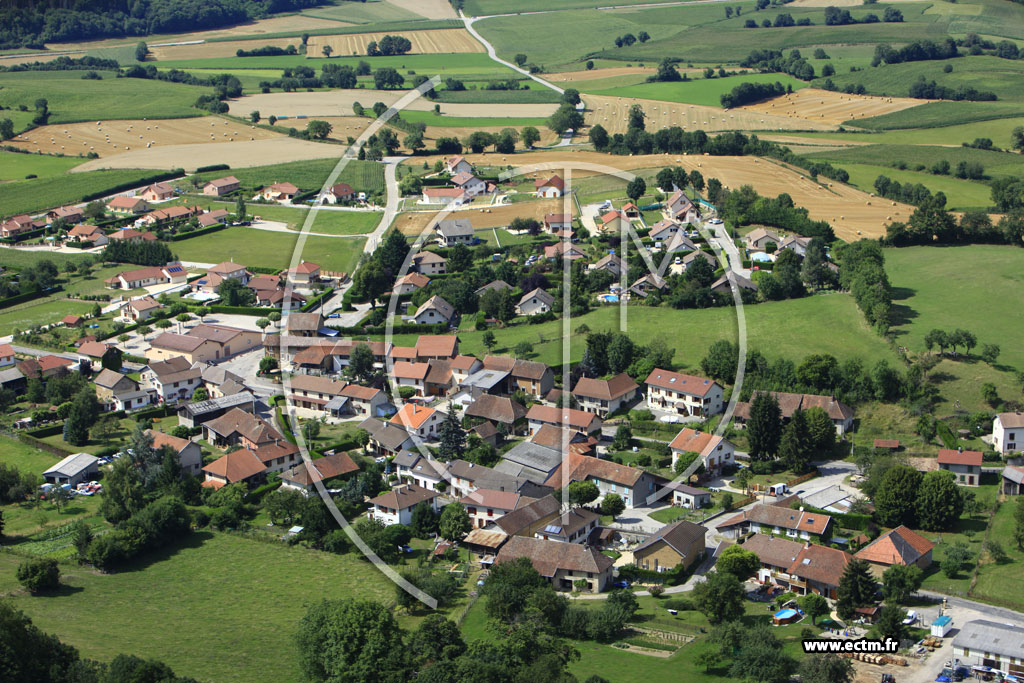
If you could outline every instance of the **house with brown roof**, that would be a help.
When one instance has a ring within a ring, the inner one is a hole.
[[[201,228],[211,227],[218,224],[225,223],[230,214],[226,209],[214,209],[201,214],[197,218],[197,222]]]
[[[66,358],[50,354],[40,357],[27,359],[16,363],[17,368],[26,379],[34,378],[47,379],[55,375],[60,375],[70,371],[75,363]]]
[[[377,520],[388,526],[399,524],[408,526],[411,522],[414,508],[421,502],[426,501],[435,512],[438,508],[437,504],[438,492],[411,484],[401,484],[370,500],[373,509],[368,515],[372,519]]]
[[[572,391],[578,402],[581,410],[593,413],[603,418],[631,404],[637,396],[639,388],[635,381],[625,373],[619,374],[607,380],[581,377]]]
[[[296,287],[308,287],[312,284],[320,280],[321,267],[317,264],[303,260],[294,268],[287,269],[281,274]]]
[[[80,327],[85,319],[81,316],[70,314],[65,316],[60,320],[60,324],[66,327]]]
[[[14,216],[0,223],[0,237],[7,238],[17,237],[28,232],[46,227],[46,222],[33,219],[25,213],[21,215]]]
[[[464,203],[468,202],[470,198],[463,189],[456,187],[424,187],[422,190],[422,198],[416,203],[428,205],[440,205],[445,206],[449,205],[460,206]]]
[[[648,273],[635,281],[630,287],[630,292],[644,298],[655,292],[659,292],[665,289],[667,285],[666,281],[659,275],[655,273]]]
[[[652,225],[648,234],[650,238],[656,241],[664,241],[668,240],[682,230],[682,226],[678,223],[672,220],[662,219]]]
[[[133,299],[124,303],[121,307],[121,316],[135,323],[141,323],[151,318],[155,313],[163,308],[163,305],[150,296],[145,296]]]
[[[762,227],[758,227],[746,235],[744,239],[747,249],[754,251],[762,251],[766,250],[768,244],[774,244],[776,249],[782,241],[778,234]]]
[[[411,294],[427,286],[431,279],[420,273],[413,272],[405,275],[397,279],[392,292],[398,296]]]
[[[787,393],[783,392],[764,392],[773,396],[777,401],[784,421],[788,421],[797,410],[807,410],[813,407],[820,407],[826,412],[832,421],[839,436],[843,435],[853,427],[854,409],[832,396]],[[737,402],[734,413],[734,420],[737,427],[744,427],[750,413],[750,402]]]
[[[719,524],[719,533],[728,538],[736,538],[748,532],[780,535],[793,539],[827,539],[831,534],[831,516],[772,505],[758,504]]]
[[[725,466],[735,464],[735,446],[728,440],[720,436],[690,428],[683,428],[669,445],[672,452],[672,467],[674,468],[678,459],[687,453],[694,452],[698,453],[705,470],[710,473],[717,473]]]
[[[472,164],[466,160],[462,155],[455,155],[445,159],[445,168],[450,175],[455,175],[464,172],[472,172],[473,168]]]
[[[540,178],[535,181],[535,192],[538,197],[545,198],[558,198],[564,195],[565,189],[564,181],[557,174],[549,178]]]
[[[543,220],[544,228],[546,232],[555,233],[565,230],[570,230],[572,226],[572,213],[547,213]]]
[[[176,456],[183,473],[189,474],[198,476],[202,467],[202,451],[198,443],[187,439],[176,437],[166,433],[149,429],[144,432],[153,440],[153,448],[158,450],[166,447]]]
[[[582,410],[557,408],[534,403],[529,409],[526,416],[529,426],[531,436],[544,425],[565,426],[585,434],[591,434],[601,429],[602,423],[600,416]]]
[[[421,335],[417,338],[416,347],[417,358],[421,361],[435,359],[442,360],[454,358],[458,355],[458,338],[454,335]]]
[[[412,363],[404,361],[398,361],[393,364],[390,374],[390,376],[399,387],[411,387],[415,389],[417,396],[426,396],[427,392],[426,387],[426,378],[430,371],[430,366],[427,362],[419,363]]]
[[[330,204],[334,204],[353,201],[357,198],[357,194],[353,187],[345,183],[336,183],[327,190],[323,195],[324,201]]]
[[[472,172],[459,172],[451,177],[450,181],[454,187],[464,192],[466,196],[470,198],[488,192],[488,183],[478,178]]]
[[[367,431],[369,438],[367,449],[370,453],[386,456],[397,456],[401,451],[417,447],[412,438],[404,428],[373,418],[368,418],[359,424],[359,428]]]
[[[62,220],[66,224],[76,224],[82,221],[84,217],[82,209],[71,205],[64,206],[49,210],[46,214],[46,223],[51,224],[58,220]]]
[[[294,337],[316,337],[323,324],[323,314],[319,311],[311,312],[291,312],[284,320],[284,324],[285,334]]]
[[[495,525],[503,532],[509,536],[516,536],[533,537],[537,531],[544,528],[548,522],[556,518],[560,514],[561,504],[553,495],[546,495],[525,505],[522,505],[500,518],[495,520]]]
[[[761,563],[756,575],[756,579],[760,584],[780,586],[788,590],[791,578],[789,574],[789,569],[805,546],[800,542],[758,533],[751,536],[744,541],[742,547],[746,550],[756,555]]]
[[[166,182],[159,182],[151,185],[142,190],[140,196],[148,202],[164,201],[175,197],[175,191],[173,186]]]
[[[671,482],[665,486],[672,492],[671,499],[671,505],[678,507],[682,507],[692,509],[699,509],[707,507],[711,507],[711,493],[707,490],[695,487],[679,482]]]
[[[226,454],[202,468],[206,478],[201,486],[217,489],[229,484],[241,482],[251,486],[263,480],[266,472],[266,466],[253,450],[247,448],[243,448]]]
[[[916,566],[923,570],[932,564],[932,554],[935,544],[907,527],[902,525],[883,534],[857,552],[854,557],[869,563],[874,575],[880,578],[885,569],[893,565]]]
[[[219,417],[203,423],[203,438],[219,447],[225,448],[236,444],[253,451],[263,464],[266,472],[280,472],[293,466],[301,460],[298,447],[284,438],[281,433],[260,417],[237,408],[233,408]]]
[[[517,491],[507,491],[478,488],[471,493],[461,498],[459,502],[466,508],[475,529],[484,529],[493,525],[500,519],[506,515],[537,500],[522,494]]]
[[[176,355],[185,356],[191,363],[208,362],[212,360],[228,358],[261,347],[261,336],[259,332],[219,324],[201,323],[182,335],[165,332],[154,339],[145,354],[149,360],[165,360]]]
[[[439,295],[434,295],[422,304],[411,318],[411,321],[417,324],[450,324],[453,320],[456,314],[455,308]]]
[[[446,273],[446,258],[434,252],[421,250],[412,256],[411,263],[411,270],[429,276]]]
[[[688,223],[692,224],[698,221],[700,217],[700,213],[699,209],[686,195],[683,191],[677,189],[668,199],[665,204],[663,210],[664,217],[682,223]]]
[[[1020,411],[998,413],[993,422],[992,441],[993,449],[1002,454],[1014,453],[1024,451],[1024,414]]]
[[[722,386],[715,381],[707,378],[655,368],[645,380],[647,405],[652,409],[674,412],[681,415],[705,417],[717,414],[724,410],[724,391]]]
[[[420,406],[415,403],[406,403],[390,418],[390,423],[404,429],[411,435],[415,435],[423,439],[432,440],[438,437],[441,424],[445,417],[444,413],[426,406]]]
[[[556,450],[590,456],[595,455],[598,438],[570,429],[564,429],[556,425],[544,424],[530,438],[530,442]]]
[[[628,218],[621,209],[612,209],[599,216],[595,221],[595,226],[598,232],[604,234],[620,234],[621,230],[630,227],[630,222]]]
[[[593,271],[604,270],[610,273],[617,279],[625,268],[625,265],[621,258],[615,254],[607,254],[588,268]]]
[[[0,367],[7,367],[15,364],[15,352],[13,348],[10,344],[0,344]]]
[[[288,181],[283,183],[275,183],[260,190],[257,196],[270,201],[276,201],[282,203],[289,203],[300,191],[298,187]]]
[[[281,488],[296,490],[307,496],[313,493],[317,482],[325,482],[358,471],[359,467],[347,453],[339,453],[315,459],[308,463],[304,461],[287,470],[280,473]]]
[[[85,224],[78,224],[69,230],[66,235],[65,242],[70,243],[81,243],[88,242],[95,246],[105,246],[109,241],[105,232],[97,226]]]
[[[937,462],[939,469],[952,472],[958,485],[974,487],[980,485],[980,481],[983,459],[983,454],[979,451],[944,449],[939,450]]]
[[[108,210],[119,215],[131,215],[144,213],[150,210],[150,205],[142,196],[125,196],[121,195],[114,198],[107,205]]]
[[[134,223],[136,227],[152,226],[184,220],[204,214],[203,209],[197,205],[189,206],[179,206],[175,205],[156,209],[136,219]],[[157,237],[151,232],[141,233],[131,228],[127,228],[111,235],[111,239],[129,239],[129,241],[154,241]]]
[[[154,266],[120,272],[105,281],[106,288],[131,290],[163,284],[181,284],[187,281],[188,274],[185,268],[178,262],[172,262],[162,266]]]
[[[656,489],[660,478],[644,470],[598,458],[586,456],[571,450],[544,483],[554,488],[561,488],[573,481],[589,481],[596,484],[600,497],[614,493],[622,498],[627,508],[643,506]]]
[[[239,189],[240,187],[240,182],[235,176],[229,176],[211,180],[204,184],[202,189],[202,193],[207,196],[214,196],[218,197],[226,195]]]
[[[201,369],[186,358],[181,356],[173,356],[165,360],[151,362],[141,370],[140,379],[143,387],[155,394],[158,401],[169,403],[190,399],[196,388],[202,385]]]
[[[477,398],[465,409],[465,416],[486,420],[499,424],[505,425],[508,434],[513,434],[522,429],[525,425],[526,408],[519,403],[507,397],[501,397],[484,393]]]
[[[76,351],[79,357],[81,367],[94,368],[107,367],[120,369],[122,352],[114,344],[95,341],[90,341],[79,346]]]
[[[535,532],[534,537],[540,539],[565,543],[585,543],[592,532],[599,526],[600,518],[599,514],[589,509],[580,507],[564,511]]]
[[[844,551],[817,544],[806,543],[789,568],[790,581],[789,590],[799,595],[818,594],[831,599],[836,599],[840,579],[846,567],[853,558]]]
[[[560,240],[553,245],[544,247],[544,258],[548,260],[555,260],[559,259],[571,261],[587,257],[585,252],[576,245],[566,240]]]
[[[679,520],[660,528],[639,545],[633,552],[634,564],[642,569],[659,572],[667,571],[681,565],[687,569],[704,556],[705,550],[705,537],[708,530],[703,526],[684,520]]]
[[[128,411],[143,407],[150,404],[150,395],[145,391],[141,391],[138,383],[126,376],[116,371],[105,368],[97,374],[93,380],[96,390],[97,399],[105,411],[121,410]]]
[[[612,576],[614,560],[593,548],[577,543],[565,543],[521,536],[512,536],[507,540],[498,553],[495,562],[501,563],[515,560],[522,557],[528,558],[535,569],[558,590],[565,591],[575,590],[574,584],[579,581],[585,582],[587,592],[598,593],[606,588]]]
[[[709,257],[708,253],[699,251],[697,245],[686,235],[684,230],[680,229],[679,231],[671,235],[663,244],[663,251],[667,254],[675,254],[687,252],[692,252],[688,255]],[[682,268],[684,272],[687,266],[687,262],[683,261]],[[715,264],[708,262],[714,268],[718,267]],[[710,257],[710,261],[714,261],[714,257]]]

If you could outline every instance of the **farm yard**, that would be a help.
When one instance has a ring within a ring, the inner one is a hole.
[[[921,105],[926,101],[912,99],[848,94],[811,88],[805,88],[788,94],[762,102],[737,108],[738,110],[777,115],[836,125],[849,121],[883,115]]]
[[[282,138],[280,133],[215,116],[197,117],[199,118],[101,121],[43,126],[21,134],[8,142],[14,146],[31,152],[56,152],[66,154],[85,154],[93,151],[102,158],[155,147],[189,144],[207,144]]]
[[[662,101],[584,94],[583,99],[586,105],[585,122],[589,125],[601,124],[611,135],[628,132],[628,113],[632,106],[640,105],[644,110],[648,126],[654,129],[665,126],[679,126],[688,131],[702,130],[709,132],[732,130],[834,130],[834,125],[773,114],[751,112],[740,109],[726,110],[716,106],[688,105]]]
[[[408,31],[402,34],[412,45],[411,53],[441,54],[458,53],[483,52],[485,47],[463,29]],[[388,33],[361,33],[357,34],[327,35],[310,36],[307,46],[307,57],[324,57],[323,48],[330,45],[333,54],[344,55],[365,55],[369,42],[378,42]]]

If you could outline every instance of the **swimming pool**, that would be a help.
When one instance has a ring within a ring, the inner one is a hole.
[[[793,618],[798,614],[795,610],[791,609],[784,609],[775,613],[774,617],[781,620]]]
[[[758,252],[751,254],[751,261],[763,262],[766,263],[775,261],[772,255],[763,252]]]
[[[601,302],[606,303],[619,303],[619,296],[614,294],[602,294],[597,297]]]

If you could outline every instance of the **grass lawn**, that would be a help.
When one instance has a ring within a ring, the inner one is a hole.
[[[5,544],[22,551],[49,555],[55,549],[59,555],[59,549],[41,547],[39,535],[73,522],[84,520],[94,527],[99,527],[106,524],[99,511],[101,498],[97,496],[88,497],[76,496],[59,512],[50,502],[40,502],[38,506],[12,504],[0,506],[5,524]],[[43,454],[50,459],[46,468],[56,464],[58,458],[49,454]],[[8,580],[5,575],[0,582]]]
[[[989,520],[986,513],[975,517],[963,515],[952,531],[945,533],[919,532],[927,538],[937,543],[933,551],[933,561],[921,586],[925,589],[967,597],[971,576],[978,561],[984,539],[985,528]],[[954,577],[948,578],[939,570],[945,555],[945,549],[957,541],[962,541],[968,545],[972,554],[970,559]],[[987,509],[997,494],[996,475],[983,475],[982,479],[985,483],[973,490],[977,498],[985,502]],[[1007,586],[1003,584],[1000,595],[1006,592]],[[1010,543],[1004,543],[1004,549]]]
[[[111,72],[101,71],[102,80],[83,80],[81,71],[52,71],[48,72],[11,72],[0,74],[0,103],[6,108],[23,104],[32,109],[37,98],[47,98],[51,124],[105,119],[170,118],[201,116],[203,112],[191,106],[200,95],[212,93],[212,88],[208,88],[154,80],[117,78]]]
[[[86,255],[44,251],[31,251],[16,249],[0,248],[0,267],[17,270],[33,266],[41,261],[48,260],[52,262],[60,269],[68,262],[77,262],[90,257]]]
[[[291,636],[308,605],[319,600],[356,596],[392,602],[393,586],[371,565],[352,554],[340,556],[306,549],[263,543],[239,536],[199,531],[176,547],[149,555],[143,565],[117,574],[101,575],[88,568],[63,567],[62,583],[67,587],[53,597],[34,598],[21,591],[14,579],[14,569],[22,558],[0,553],[0,592],[14,592],[12,602],[27,613],[38,627],[81,649],[82,655],[108,661],[121,652],[163,660],[180,675],[213,681],[275,682],[300,680]],[[172,623],[175,637],[166,637]],[[219,654],[210,656],[212,646]]]
[[[848,183],[868,193],[876,192],[874,185],[876,179],[882,175],[902,184],[922,184],[934,194],[941,191],[947,196],[947,205],[951,210],[986,209],[991,205],[991,188],[986,184],[981,182],[958,179],[952,176],[929,174],[931,173],[896,169],[891,167],[856,163],[843,162],[832,160],[833,164],[847,171],[851,177]],[[893,158],[888,156],[875,158]],[[883,149],[887,146],[878,146]]]
[[[785,74],[763,74],[754,73],[723,78],[701,79],[686,82],[664,83],[646,83],[604,90],[594,91],[586,87],[586,81],[580,83],[585,92],[600,95],[648,99],[718,107],[721,106],[721,95],[731,92],[734,88],[745,82],[760,83],[779,83],[792,86],[795,91],[808,86],[808,84]]]
[[[538,117],[481,117],[447,116],[443,114],[445,107],[442,102],[441,107],[442,115],[438,115],[430,111],[415,111],[407,110],[401,112],[401,118],[411,123],[423,123],[429,126],[454,127],[510,127],[519,128],[527,126],[540,127],[546,125],[546,119]]]
[[[0,181],[23,179],[30,174],[39,177],[47,177],[60,175],[85,161],[84,159],[77,157],[65,157],[35,154],[27,154],[4,151],[0,151]]]
[[[0,335],[6,335],[13,334],[14,330],[26,330],[34,326],[54,322],[69,314],[83,315],[91,312],[94,304],[89,302],[60,299],[44,298],[9,308],[0,310]]]
[[[909,137],[901,141],[914,142],[916,137],[927,135],[931,144],[970,142],[974,139],[950,140],[932,128],[954,129],[964,126],[982,126],[1000,131],[1006,131],[1006,135],[982,135],[994,139],[1004,140],[998,146],[1005,146],[1011,126],[1005,120],[1021,116],[1022,108],[1017,102],[988,102],[942,101],[929,103],[884,115],[846,122],[859,127],[877,130],[897,130],[919,128],[923,130],[908,131]]]
[[[885,358],[894,363],[895,357],[882,339],[867,327],[850,297],[842,294],[833,294],[745,307],[749,350],[758,349],[770,358],[781,357],[799,360],[812,353],[831,353],[841,360],[853,357],[872,360]],[[679,311],[664,307],[629,306],[627,328],[631,338],[648,340],[661,337],[676,348],[674,364],[695,372],[710,343],[721,339],[736,340],[736,319],[733,307]],[[562,320],[534,325],[524,325],[494,331],[498,341],[495,353],[510,353],[517,343],[527,341],[535,346],[532,358],[556,367],[561,365]],[[572,361],[579,360],[585,347],[582,336],[574,331],[585,323],[591,331],[619,330],[619,310],[617,306],[601,308],[571,319]],[[459,330],[461,352],[482,356],[487,353],[482,341],[483,331]],[[415,335],[395,335],[394,344],[407,345],[414,343]],[[820,333],[825,329],[831,331],[827,336]]]
[[[295,248],[297,235],[235,227],[214,233],[173,243],[172,249],[182,260],[204,262],[228,259],[249,265],[283,269],[289,265]],[[360,257],[365,240],[361,238],[333,238],[307,235],[302,257],[319,264],[326,270],[352,272]]]
[[[95,454],[103,450],[113,447],[120,447],[126,444],[135,427],[136,423],[132,418],[123,418],[120,422],[120,428],[104,439],[90,439],[86,445],[80,446],[72,446],[65,442],[61,434],[42,437],[42,441],[58,447],[77,452],[85,452]],[[178,421],[177,416],[163,417],[158,423],[154,420],[154,429],[166,432],[177,426]]]
[[[231,169],[230,174],[238,178],[243,187],[258,188],[277,182],[291,182],[304,190],[318,189],[322,186],[338,162],[338,157],[313,160]],[[378,162],[352,160],[348,162],[337,181],[349,184],[356,190],[371,193],[378,193],[384,191],[384,166]],[[225,176],[226,171],[200,173],[198,177],[205,181]],[[345,148],[338,146],[336,156],[340,157]],[[249,213],[256,209],[255,204]]]
[[[1024,251],[1010,246],[974,245],[961,247],[915,247],[885,250],[887,271],[894,290],[894,331],[900,344],[918,352],[924,352],[923,338],[932,328],[951,329],[959,327],[973,331],[978,337],[978,344],[993,343],[1000,345],[1002,352],[998,361],[1024,371],[1024,348],[1018,342],[1024,335],[1024,318],[999,314],[1000,305],[1019,296],[1024,280]]]
[[[374,211],[357,212],[351,211],[338,211],[326,209],[318,211],[310,232],[325,234],[346,235],[365,234],[373,232],[381,220],[383,213]],[[295,229],[301,229],[302,222],[299,222]],[[303,222],[305,219],[305,212],[303,212]]]
[[[915,144],[882,144],[878,145],[864,145],[838,150],[808,154],[808,158],[820,158],[835,162],[849,162],[861,164],[878,164],[881,160],[890,168],[903,161],[910,169],[915,165],[923,165],[929,168],[937,162],[948,161],[951,166],[951,172],[955,172],[957,164],[961,161],[979,163],[984,167],[986,174],[995,177],[1007,175],[1018,176],[1024,174],[1024,157],[1017,153],[983,150],[973,148]],[[889,138],[913,134],[910,132],[865,137],[860,135],[861,140],[874,140],[880,138]],[[998,146],[1000,141],[996,137],[992,142]],[[937,181],[947,176],[937,176]]]
[[[8,437],[0,435],[0,451],[2,455],[0,461],[9,466],[13,466],[19,470],[41,474],[59,460],[57,457]]]
[[[1014,497],[1006,497],[991,522],[990,538],[998,541],[1006,552],[1008,559],[1002,563],[995,563],[987,559],[979,568],[977,582],[970,594],[974,598],[1019,610],[1024,609],[1024,585],[1022,567],[1024,560],[1024,553],[1012,541],[1015,508],[1019,504]]]
[[[3,192],[0,192],[0,216],[6,216],[29,212],[36,212],[56,206],[81,202],[85,195],[97,192],[104,192],[120,184],[153,175],[160,171],[140,170],[101,170],[84,173],[63,175],[24,180],[17,180],[3,185]]]

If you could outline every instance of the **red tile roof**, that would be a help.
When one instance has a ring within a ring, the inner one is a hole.
[[[938,464],[975,466],[980,467],[983,461],[983,454],[978,451],[960,451],[949,449],[941,449],[938,454]]]
[[[645,384],[678,392],[701,397],[706,396],[717,384],[714,380],[692,375],[684,374],[656,368],[645,380]]]

